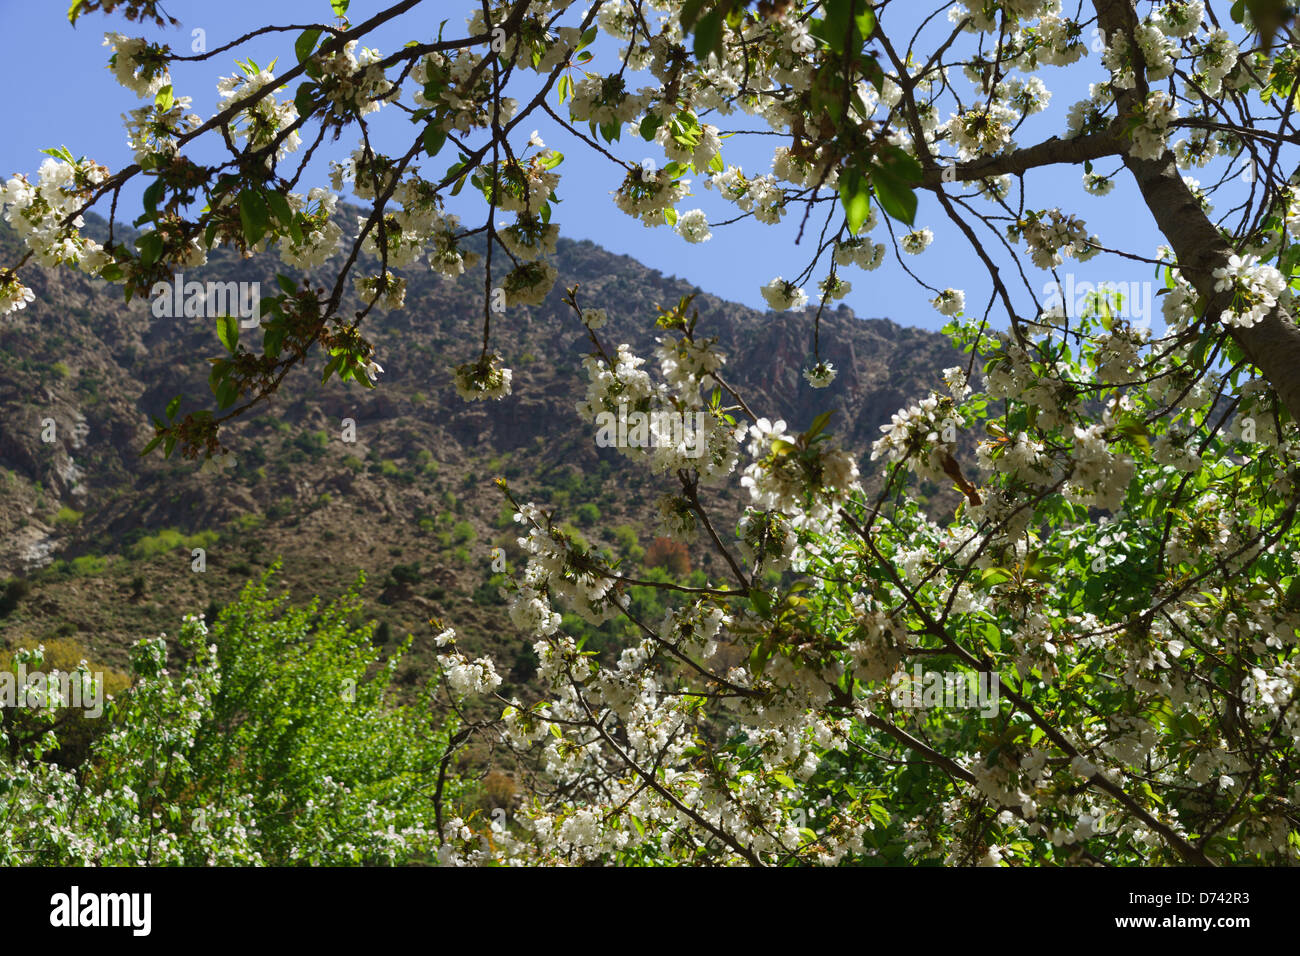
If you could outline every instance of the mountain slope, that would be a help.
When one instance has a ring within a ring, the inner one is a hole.
[[[143,301],[124,304],[119,290],[69,271],[27,270],[38,300],[0,329],[0,577],[23,578],[0,595],[0,638],[8,646],[60,639],[91,649],[99,661],[120,665],[135,638],[175,629],[179,615],[222,603],[250,576],[282,557],[282,582],[297,599],[334,595],[366,573],[367,611],[382,623],[376,641],[417,634],[413,669],[428,659],[429,617],[443,616],[475,643],[527,668],[528,651],[511,631],[492,578],[491,547],[499,544],[512,557],[514,531],[492,476],[504,475],[520,498],[552,506],[594,544],[630,543],[651,544],[653,500],[661,490],[612,450],[595,447],[594,432],[572,409],[585,388],[579,362],[589,349],[585,331],[561,299],[563,288],[578,282],[582,303],[607,309],[610,320],[601,337],[650,356],[656,310],[696,291],[700,334],[718,337],[727,375],[755,410],[802,428],[827,407],[838,409],[833,428],[849,446],[863,453],[892,412],[930,387],[957,358],[944,337],[879,319],[858,319],[844,306],[822,317],[823,356],[841,371],[831,388],[813,391],[800,376],[811,352],[812,315],[767,315],[717,298],[588,242],[561,241],[555,260],[561,280],[541,307],[511,309],[494,323],[496,344],[514,373],[514,393],[503,402],[465,404],[453,392],[449,368],[475,356],[480,329],[483,281],[481,266],[454,281],[410,269],[405,310],[366,321],[385,371],[376,390],[319,382],[320,361],[290,377],[272,403],[229,430],[231,456],[205,464],[138,454],[152,434],[148,423],[175,395],[187,395],[185,407],[208,407],[207,362],[219,349],[208,320],[156,318]],[[188,279],[259,280],[267,296],[282,265],[265,254],[242,260],[222,249]],[[17,259],[14,234],[0,229],[0,262]],[[355,421],[356,443],[342,441],[344,418]],[[702,553],[690,556],[707,574],[713,567]],[[205,569],[193,570],[200,547]]]

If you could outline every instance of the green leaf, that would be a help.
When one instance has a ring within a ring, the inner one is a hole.
[[[868,178],[856,167],[849,167],[842,173],[839,183],[839,192],[850,234],[856,236],[870,213],[870,194]]]
[[[865,0],[857,0],[863,8],[854,13],[855,24],[863,42],[870,38],[875,29],[876,21],[874,13]]]
[[[306,117],[312,112],[314,96],[317,84],[306,81],[299,85],[295,93],[294,104],[300,117]]]
[[[146,189],[143,195],[143,203],[150,217],[153,218],[157,213],[157,205],[164,195],[166,186],[165,182],[160,178],[156,178],[152,184]]]
[[[42,149],[40,153],[60,159],[70,164],[75,164],[75,161],[71,153],[65,145],[55,148]]]
[[[877,164],[887,169],[901,181],[911,188],[917,186],[921,183],[923,176],[923,171],[919,162],[899,146],[889,145],[880,150],[876,158]]]
[[[219,409],[223,410],[233,405],[240,395],[234,383],[224,379],[220,384],[216,392],[216,398]]]
[[[807,437],[810,441],[823,431],[829,423],[836,409],[832,409],[818,415],[814,420],[807,433]]]
[[[141,265],[146,268],[150,267],[157,261],[161,254],[163,246],[162,236],[157,231],[151,231],[140,237],[136,243],[140,253]]]
[[[311,55],[322,32],[319,28],[312,28],[303,32],[296,41],[294,47],[297,60],[300,64]]]
[[[917,197],[906,181],[884,166],[873,164],[871,175],[872,189],[882,209],[890,216],[910,226],[913,225],[917,206]]]
[[[242,229],[248,245],[256,244],[270,228],[270,213],[265,199],[257,190],[249,188],[241,192],[238,198],[238,206]]]
[[[330,5],[332,10],[336,16],[341,18],[345,17],[349,6],[350,0],[330,0]]]
[[[286,197],[281,193],[272,191],[265,194],[267,204],[276,221],[283,225],[287,226],[294,221],[294,213]]]
[[[67,16],[70,23],[74,25],[79,15],[80,8],[84,4],[85,0],[73,0],[67,11]]]
[[[446,142],[447,133],[435,124],[431,122],[426,127],[422,137],[422,143],[427,155],[431,158],[436,156]]]
[[[160,89],[155,98],[155,105],[164,112],[171,109],[175,101],[172,85],[166,85]]]
[[[170,401],[166,408],[165,414],[167,419],[170,420],[174,418],[182,400],[182,396],[178,395]]]
[[[298,292],[296,283],[290,278],[282,274],[277,273],[276,278],[277,283],[284,292],[289,295],[294,295]]]
[[[723,19],[720,9],[714,9],[700,19],[695,26],[693,50],[697,60],[703,61],[712,53],[721,51]]]
[[[567,100],[571,83],[570,76],[566,73],[561,75],[557,83],[558,102],[562,104]]]
[[[833,52],[837,54],[844,54],[846,37],[849,33],[851,0],[828,0],[823,4],[824,20],[818,35],[827,42]]]
[[[283,340],[286,333],[286,327],[282,324],[274,324],[267,328],[264,339],[264,353],[268,358],[276,359],[281,352]]]
[[[164,435],[156,435],[145,447],[140,453],[140,457],[143,457],[147,455],[157,447],[163,440]]]
[[[1002,583],[1011,579],[1012,575],[1005,569],[997,567],[991,567],[984,570],[980,576],[981,584],[986,585],[993,585]]]
[[[235,353],[238,345],[239,335],[239,322],[234,316],[222,316],[217,318],[217,335],[221,342],[231,354]]]
[[[1116,432],[1133,442],[1144,450],[1149,451],[1151,447],[1148,430],[1141,420],[1136,418],[1122,420],[1116,427]]]

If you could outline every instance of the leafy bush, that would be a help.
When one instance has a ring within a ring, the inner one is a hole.
[[[80,522],[84,513],[67,506],[61,506],[53,518],[53,524],[57,527],[63,528],[73,526]]]
[[[27,595],[30,591],[30,584],[26,578],[11,578],[5,582],[4,586],[0,590],[0,619],[9,615]]]
[[[288,865],[401,864],[431,860],[437,852],[439,806],[461,800],[466,789],[455,776],[438,777],[453,726],[437,727],[430,718],[434,685],[425,686],[410,704],[395,703],[389,690],[405,645],[381,666],[368,628],[352,629],[346,620],[360,610],[355,591],[329,607],[286,608],[284,599],[268,596],[269,573],[247,587],[209,630],[198,617],[186,617],[178,639],[183,656],[171,661],[163,638],[142,639],[131,651],[135,683],[112,704],[110,734],[99,735],[80,774],[42,760],[44,736],[18,742],[18,756],[0,759],[0,786],[7,825],[0,832],[0,863],[7,865]]]
[[[85,555],[72,559],[71,566],[75,576],[93,576],[101,574],[106,570],[107,562],[104,557],[95,555]]]
[[[420,581],[421,575],[418,562],[406,564],[396,564],[390,571],[385,583],[389,584],[406,585],[414,584]]]
[[[485,606],[491,606],[502,605],[507,603],[500,593],[501,588],[506,582],[505,574],[493,574],[473,591],[472,598],[474,603]]]

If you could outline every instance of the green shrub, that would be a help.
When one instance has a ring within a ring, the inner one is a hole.
[[[184,538],[178,530],[172,529],[164,529],[155,534],[142,537],[131,546],[128,553],[133,558],[139,560],[146,560],[179,548],[184,542]]]
[[[0,590],[0,620],[17,608],[18,604],[30,593],[30,584],[26,578],[12,578],[7,580]]]
[[[77,576],[93,576],[101,574],[106,570],[107,562],[104,557],[95,555],[83,555],[72,560],[71,565],[73,574]]]
[[[398,584],[415,584],[421,580],[421,574],[418,563],[395,564],[389,573],[387,582]]]
[[[238,516],[230,522],[231,526],[236,530],[243,532],[253,531],[263,526],[266,521],[262,515],[255,513],[246,513]]]
[[[207,628],[198,617],[186,618],[177,640],[185,654],[171,662],[162,637],[140,640],[130,652],[137,682],[111,705],[113,733],[98,736],[80,772],[41,759],[41,734],[28,735],[17,754],[0,757],[0,777],[6,784],[6,825],[0,833],[0,865],[392,865],[432,861],[438,844],[435,799],[449,806],[464,799],[467,789],[453,771],[439,787],[439,771],[456,725],[439,726],[432,717],[435,686],[425,686],[409,703],[396,702],[390,688],[406,644],[381,665],[369,630],[347,624],[361,609],[354,590],[336,604],[292,609],[268,595],[269,573],[253,584]]]
[[[68,527],[77,524],[82,518],[84,513],[67,506],[61,506],[53,518],[53,524],[57,527]]]
[[[471,598],[474,603],[485,606],[503,605],[507,601],[499,594],[499,590],[504,584],[507,577],[503,574],[493,574],[487,580],[473,591]]]
[[[613,533],[615,541],[621,550],[626,551],[639,546],[639,539],[635,528],[629,524],[622,524],[617,526],[613,529]]]

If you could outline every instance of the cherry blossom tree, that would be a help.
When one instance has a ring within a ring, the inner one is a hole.
[[[212,409],[158,420],[152,446],[193,456],[220,451],[222,424],[262,403],[300,364],[373,388],[382,366],[362,328],[404,301],[403,268],[460,276],[472,262],[469,237],[485,238],[482,342],[470,343],[453,379],[465,400],[509,400],[512,376],[493,344],[512,332],[496,306],[534,305],[552,293],[561,156],[529,132],[546,116],[625,173],[613,204],[633,220],[703,243],[718,225],[688,203],[693,185],[715,191],[745,221],[803,223],[786,275],[754,277],[773,310],[805,309],[814,359],[803,375],[816,388],[835,379],[818,334],[824,308],[890,258],[922,273],[937,222],[918,222],[919,192],[987,268],[989,299],[978,307],[963,289],[929,289],[965,361],[894,418],[871,450],[872,482],[824,414],[801,432],[746,402],[689,299],[645,317],[662,332],[649,359],[607,336],[605,311],[576,288],[561,293],[591,341],[582,419],[627,409],[647,413],[651,439],[619,449],[662,480],[661,534],[715,550],[728,574],[703,586],[636,580],[506,487],[528,562],[510,581],[511,619],[539,656],[543,701],[501,700],[501,719],[466,724],[517,755],[530,780],[528,804],[509,819],[439,819],[444,862],[815,863],[866,862],[1200,864],[1293,862],[1299,852],[1296,473],[1300,348],[1292,292],[1300,217],[1295,173],[1297,56],[1287,10],[1277,2],[961,0],[921,12],[900,0],[519,0],[482,3],[464,22],[385,54],[365,46],[368,35],[422,7],[404,0],[354,25],[336,0],[337,22],[266,27],[208,52],[182,55],[147,39],[108,34],[112,74],[143,101],[127,122],[137,161],[117,172],[57,149],[33,180],[15,175],[0,198],[29,251],[0,276],[0,308],[13,313],[33,299],[21,276],[29,261],[78,268],[142,296],[219,245],[280,255],[282,293],[263,301],[260,342],[220,323]],[[1130,322],[1115,296],[1044,302],[1030,275],[1101,255],[1145,262],[1161,279],[1162,331]],[[1099,236],[1041,185],[1066,168],[1097,198],[1129,178],[1166,241],[1160,248],[1122,248],[1123,236]],[[251,37],[280,33],[293,48],[278,74],[247,61],[218,87],[222,106],[205,120],[171,83],[170,63],[233,57]],[[83,213],[108,207],[134,177],[148,182],[135,246],[81,236]],[[467,657],[450,627],[436,638],[452,702],[499,691],[493,661]],[[584,649],[562,625],[561,610],[597,623],[620,616],[640,635],[610,661]],[[727,140],[759,123],[775,145],[768,173],[729,163]],[[383,108],[410,118],[406,147],[380,152],[367,118]],[[340,133],[356,141],[350,159],[310,186],[316,146]],[[949,516],[930,514],[916,496],[920,478],[957,487],[963,503]],[[738,482],[749,505],[735,530],[718,521],[716,488]],[[640,619],[627,594],[642,585],[664,589],[672,604],[662,619]],[[484,200],[477,225],[448,213],[444,200],[468,186]],[[1088,74],[1088,98],[1052,104],[1053,76]],[[1055,136],[1021,144],[1022,126],[1036,113],[1058,117]],[[201,166],[187,154],[204,137],[225,144],[225,162]],[[325,264],[338,279],[318,289],[292,275]],[[699,446],[671,423],[704,412]],[[368,210],[356,227],[344,220],[341,193]],[[131,2],[133,18],[162,19],[155,2]],[[646,142],[663,151],[661,166],[640,163]],[[117,3],[74,3],[71,18]]]

